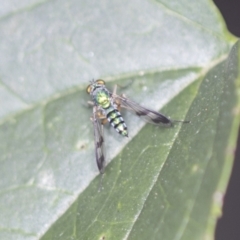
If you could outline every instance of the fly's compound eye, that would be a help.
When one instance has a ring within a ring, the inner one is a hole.
[[[104,85],[105,85],[105,81],[101,79],[97,79],[99,80],[96,80],[97,84]]]
[[[89,95],[90,94],[92,87],[91,83],[90,85],[88,85],[87,89],[86,87],[86,91]]]
[[[91,94],[91,90],[92,92],[94,88],[95,89],[97,86],[101,85],[105,85],[105,81],[101,79],[99,79],[95,81],[91,81],[93,82],[89,85],[88,86],[86,90],[87,93],[90,94]]]

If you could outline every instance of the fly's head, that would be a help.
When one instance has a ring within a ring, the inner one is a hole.
[[[94,91],[99,88],[105,88],[105,81],[100,79],[96,80],[92,80],[88,86],[86,90],[88,94],[91,94],[89,95],[93,96]]]

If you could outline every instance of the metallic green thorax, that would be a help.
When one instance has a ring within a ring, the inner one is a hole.
[[[95,104],[103,108],[104,109],[105,109],[109,108],[111,104],[110,99],[109,92],[104,89],[96,89],[93,95]]]

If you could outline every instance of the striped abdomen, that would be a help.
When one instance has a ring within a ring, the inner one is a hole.
[[[106,115],[109,122],[116,130],[118,133],[124,136],[128,137],[128,134],[127,127],[119,111],[113,107],[109,107],[111,108],[107,109],[107,113]]]

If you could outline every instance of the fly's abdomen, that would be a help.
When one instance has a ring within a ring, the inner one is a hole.
[[[115,129],[118,133],[124,136],[128,137],[128,134],[127,127],[119,111],[116,109],[112,107],[111,107],[106,115],[109,122]]]

